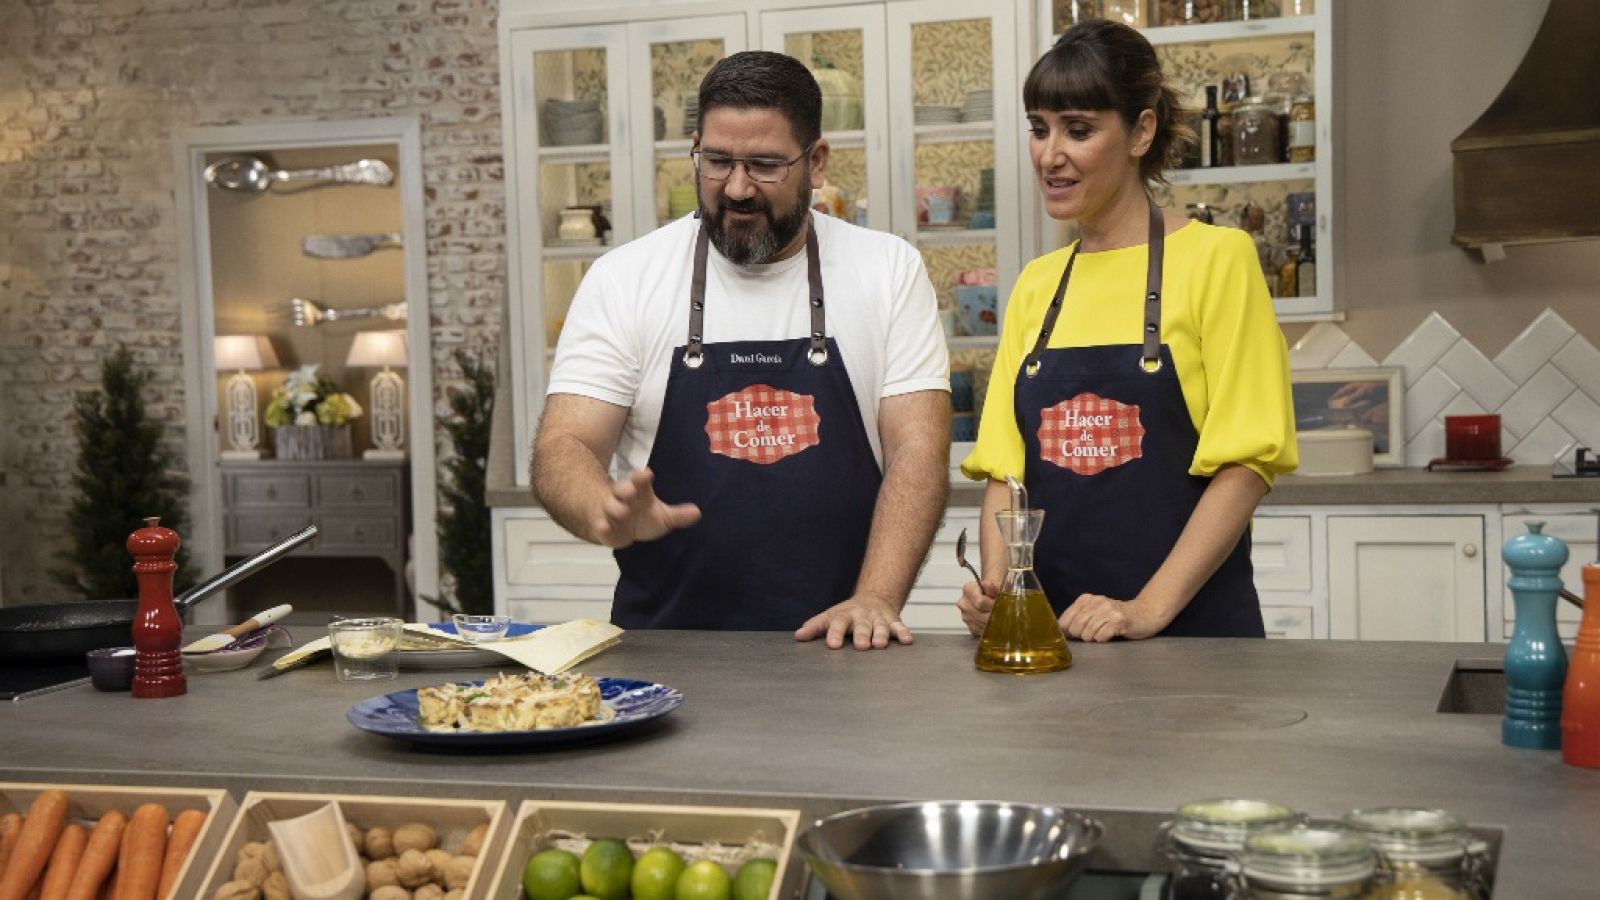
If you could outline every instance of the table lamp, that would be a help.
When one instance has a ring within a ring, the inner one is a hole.
[[[258,395],[254,381],[247,372],[278,367],[279,362],[268,339],[260,335],[231,335],[214,337],[214,360],[217,371],[232,369],[234,373],[225,384],[225,411],[229,449],[224,449],[221,454],[222,459],[260,459],[261,453],[259,448]]]
[[[391,367],[404,367],[407,363],[407,343],[405,330],[363,331],[357,333],[346,361],[347,368],[383,367],[370,381],[371,434],[374,446],[363,453],[364,459],[404,459],[405,423],[405,397],[403,380]]]

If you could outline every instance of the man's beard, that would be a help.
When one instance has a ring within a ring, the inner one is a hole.
[[[808,219],[810,192],[809,187],[803,179],[793,210],[782,216],[775,216],[771,204],[763,193],[739,202],[722,197],[717,214],[712,215],[702,199],[699,203],[700,217],[711,242],[723,257],[736,265],[747,266],[769,263],[800,234]],[[729,210],[762,213],[766,221],[765,227],[742,228],[731,234],[724,226],[724,218]]]

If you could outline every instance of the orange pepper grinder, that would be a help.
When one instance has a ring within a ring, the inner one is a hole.
[[[1589,768],[1600,768],[1600,563],[1585,566],[1582,571],[1584,586],[1584,607],[1574,650],[1571,657],[1563,692],[1563,702],[1561,718],[1563,759],[1567,764]]]
[[[180,542],[177,533],[159,525],[159,517],[144,519],[145,527],[134,531],[128,539],[127,548],[135,559],[133,568],[138,584],[139,600],[132,627],[132,638],[136,651],[132,695],[136,698],[162,698],[180,696],[186,693],[187,687],[179,648],[182,636],[182,624],[173,602],[172,588],[173,576],[178,567],[174,558]]]

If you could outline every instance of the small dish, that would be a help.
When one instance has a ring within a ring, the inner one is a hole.
[[[196,672],[215,672],[237,670],[249,665],[268,647],[284,647],[292,645],[292,639],[286,629],[273,625],[258,630],[221,649],[212,652],[184,655],[183,660],[188,670]]]
[[[132,647],[114,647],[92,650],[87,653],[87,661],[91,682],[96,689],[109,692],[130,690],[132,685],[136,656],[136,649]]]
[[[464,639],[475,642],[483,642],[505,639],[511,623],[511,617],[507,615],[486,615],[454,614],[452,618],[457,634]]]

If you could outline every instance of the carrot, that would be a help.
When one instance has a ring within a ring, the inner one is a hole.
[[[95,900],[102,885],[110,883],[109,875],[116,864],[127,823],[127,815],[113,809],[102,816],[89,835],[87,843],[66,895],[67,900]]]
[[[166,900],[170,897],[173,886],[206,820],[206,812],[198,810],[185,810],[175,817],[167,841],[157,894],[158,900]]]
[[[42,874],[64,826],[69,804],[66,794],[59,790],[48,789],[41,792],[34,800],[20,830],[4,875],[0,877],[0,900],[24,900]]]
[[[16,813],[9,813],[0,817],[0,876],[4,873],[23,824],[23,817]]]
[[[168,816],[164,806],[157,803],[145,803],[135,810],[127,830],[127,841],[124,852],[119,860],[120,878],[118,900],[155,900],[157,891],[167,838]]]
[[[40,891],[40,900],[64,900],[73,877],[79,865],[88,840],[88,830],[81,825],[73,823],[65,827],[53,850]]]

